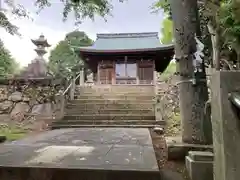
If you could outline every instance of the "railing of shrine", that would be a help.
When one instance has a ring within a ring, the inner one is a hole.
[[[142,80],[130,79],[132,80],[128,79],[129,80],[125,79],[120,79],[122,80],[117,80],[113,82],[114,81],[108,80],[102,80],[99,82],[93,82],[90,84],[95,85],[154,85],[154,80]],[[85,85],[89,84],[90,83],[85,83]]]
[[[130,85],[153,85],[154,83],[154,81],[152,80],[143,80],[129,79],[124,79],[126,80],[122,79],[120,80],[116,80],[116,83],[114,84],[119,85],[123,84],[125,85],[129,84]]]
[[[65,90],[61,93],[60,94],[59,99],[60,97],[59,101],[60,105],[60,115],[61,113],[60,117],[61,116],[60,118],[64,116],[64,112],[66,101],[70,99],[71,100],[75,99],[74,98],[74,95],[76,87],[76,80],[81,76],[81,72],[77,77],[72,78],[72,79],[70,83]]]
[[[76,80],[81,76],[81,72],[78,76],[72,78],[71,82],[64,92],[63,91],[63,96],[64,96],[68,93],[69,93],[70,99],[73,100],[74,98],[74,94],[76,86]]]

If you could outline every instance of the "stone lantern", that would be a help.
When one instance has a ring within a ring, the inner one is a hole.
[[[31,40],[36,47],[34,50],[36,51],[37,55],[37,56],[26,68],[22,73],[21,76],[25,77],[26,78],[43,78],[47,76],[48,71],[47,64],[43,56],[48,52],[44,49],[51,46],[49,44],[47,41],[47,39],[45,39],[44,35],[40,35],[38,39],[33,39]]]
[[[38,39],[33,40],[32,38],[31,42],[32,41],[35,46],[36,44],[36,48],[35,50],[37,54],[39,59],[43,59],[43,56],[48,52],[44,49],[51,46],[49,44],[47,41],[47,39],[45,39],[44,35],[40,35]]]

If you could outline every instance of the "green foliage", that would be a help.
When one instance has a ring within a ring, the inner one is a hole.
[[[162,37],[163,36],[161,40],[161,43],[166,44],[172,43],[173,41],[173,24],[172,20],[171,20],[167,18],[165,20],[164,18],[163,24],[163,28],[161,29],[162,33]]]
[[[163,9],[165,14],[167,14],[170,18],[171,12],[169,0],[159,0],[157,1],[153,4],[152,9],[155,11],[153,12],[157,12],[160,10],[158,9]]]
[[[3,12],[0,12],[0,27],[4,28],[7,32],[13,35],[15,34],[19,34],[18,31],[18,27],[14,25],[11,23]]]
[[[234,10],[235,9],[234,2],[233,0],[229,0],[228,2],[222,3],[221,7],[220,16],[220,24],[222,28],[222,34],[225,38],[224,37],[225,42],[229,47],[233,49],[238,53],[240,53],[239,51],[240,45],[240,22],[235,15]]]
[[[10,53],[4,46],[3,42],[0,39],[0,77],[4,77],[11,74],[15,73],[15,69],[16,70],[18,66],[16,65],[18,65],[14,59],[12,58]]]
[[[73,16],[74,14],[76,20],[76,24],[77,24],[81,23],[83,19],[89,18],[93,20],[94,20],[95,16],[100,16],[105,18],[107,14],[111,14],[112,6],[109,0],[69,0],[65,1],[63,0],[59,0],[58,2],[51,0],[33,0],[33,2],[38,9],[39,9],[38,13],[40,13],[43,9],[51,6],[55,3],[60,3],[64,4],[62,12],[63,21],[66,21],[69,15],[69,14],[73,13]],[[25,17],[29,18],[29,14],[25,8],[20,4],[16,4],[13,0],[4,0],[2,3],[8,7],[13,15],[15,15],[19,17]],[[7,17],[4,10],[0,9],[0,27],[4,28],[5,30],[11,34],[16,35],[14,34],[20,35],[18,31],[18,27],[11,23]],[[125,0],[120,0],[118,1],[122,2]]]
[[[0,3],[4,3],[13,15],[16,15],[18,17],[28,17],[29,19],[28,13],[24,7],[20,4],[15,4],[15,1],[13,0],[3,0],[5,1],[1,1]],[[13,35],[20,35],[20,33],[18,31],[18,27],[11,23],[7,17],[5,13],[5,10],[0,8],[0,27],[3,28],[9,33]],[[3,4],[0,5],[3,6]]]
[[[73,48],[71,47],[89,46],[94,42],[83,32],[78,31],[74,31],[72,32],[67,34],[64,40],[59,42],[55,49],[52,50],[50,54],[49,61],[49,67],[53,74],[58,77],[70,78],[72,75],[80,71],[81,68],[84,67],[83,61],[79,58],[79,56],[75,53]]]
[[[219,35],[221,37],[219,41],[219,48],[221,59],[221,61],[223,57],[223,59],[228,61],[232,61],[232,63],[235,63],[236,58],[235,54],[239,52],[240,43],[240,39],[239,37],[240,33],[240,29],[239,16],[237,15],[240,9],[240,3],[237,3],[236,0],[220,0],[218,1],[210,0],[205,2],[205,3],[201,8],[204,19],[205,22],[202,22],[202,26],[206,25],[209,22],[215,30]],[[208,41],[205,42],[208,48],[212,47],[211,40],[210,42],[210,38],[208,35]],[[203,35],[207,33],[203,32],[202,31]],[[211,52],[207,54],[210,56]]]
[[[103,17],[104,17],[111,12],[109,11],[112,9],[112,5],[110,4],[108,0],[73,0],[65,1],[59,0],[64,4],[63,13],[63,20],[66,20],[70,12],[73,12],[77,23],[81,22],[82,19],[89,18],[94,19],[95,15],[99,15]],[[52,5],[53,1],[51,0],[35,0],[35,4],[39,9],[40,10],[39,12],[43,9]]]
[[[153,4],[152,9],[155,11],[153,12],[157,12],[161,9],[163,9],[165,14],[168,16],[164,19],[161,30],[162,36],[161,43],[166,44],[172,43],[173,41],[173,24],[171,18],[171,14],[170,5],[168,0],[158,0]]]
[[[200,20],[200,27],[201,35],[200,39],[205,45],[204,51],[205,57],[205,61],[208,65],[211,61],[212,57],[212,47],[211,36],[207,27],[209,20],[215,26],[217,25],[212,22],[217,22],[216,14],[220,11],[220,19],[222,34],[221,43],[226,43],[222,45],[222,50],[221,48],[222,54],[227,54],[228,58],[234,57],[231,49],[238,48],[239,50],[239,32],[240,28],[238,12],[240,12],[240,3],[237,4],[236,0],[220,0],[217,4],[211,0],[208,1],[199,1],[198,7]],[[165,14],[169,15],[169,19],[171,19],[171,16],[169,0],[159,0],[154,3],[153,9],[157,10],[158,9],[164,9]],[[165,33],[163,30],[164,38],[168,39],[168,34],[170,37],[170,32]]]

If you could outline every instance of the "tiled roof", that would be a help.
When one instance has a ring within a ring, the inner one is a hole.
[[[155,49],[160,49],[158,50],[165,49],[173,49],[173,45],[166,45],[160,44],[160,41],[158,37],[158,33],[156,32],[149,32],[147,33],[129,33],[109,34],[97,34],[97,38],[95,42],[92,46],[86,47],[81,47],[80,50],[86,50],[92,51],[90,50],[101,51],[110,51],[117,50],[115,51],[128,50],[134,50]]]

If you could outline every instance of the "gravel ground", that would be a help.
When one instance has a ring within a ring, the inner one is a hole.
[[[151,132],[152,139],[156,155],[157,160],[158,162],[159,168],[163,177],[162,179],[165,180],[189,180],[185,166],[185,162],[168,161],[167,158],[167,148],[165,138],[163,135],[159,135],[154,132]]]

